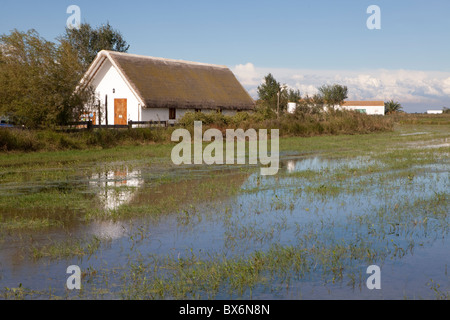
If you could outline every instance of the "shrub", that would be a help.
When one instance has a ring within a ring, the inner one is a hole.
[[[33,132],[23,130],[13,129],[5,129],[1,128],[0,131],[0,150],[5,151],[10,151],[14,150],[23,151],[36,151],[40,149],[41,144],[34,134]]]
[[[157,143],[171,142],[171,134],[177,127],[185,127],[192,132],[194,121],[202,121],[204,130],[215,128],[225,133],[225,129],[234,129],[241,128],[245,130],[252,128],[256,130],[263,129],[280,129],[280,136],[297,136],[308,137],[317,135],[360,134],[372,132],[393,130],[394,119],[390,117],[371,116],[351,111],[333,111],[333,112],[309,114],[285,114],[277,118],[263,112],[239,112],[232,116],[228,116],[218,113],[198,113],[188,112],[179,121],[178,126],[166,128],[149,128],[121,129],[117,130],[111,129],[102,129],[89,131],[69,132],[60,132],[49,130],[32,130],[0,129],[0,151],[22,151],[26,152],[44,150],[48,151],[61,150],[95,148],[111,148],[119,145]]]

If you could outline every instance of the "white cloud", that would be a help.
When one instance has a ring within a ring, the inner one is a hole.
[[[293,89],[299,89],[302,95],[312,95],[317,92],[317,88],[323,85],[336,83],[346,85],[349,90],[349,100],[381,100],[386,101],[392,99],[398,101],[403,105],[408,104],[423,105],[425,109],[432,107],[450,106],[450,72],[421,71],[411,70],[387,70],[383,69],[375,70],[348,71],[338,70],[315,70],[283,69],[272,69],[255,67],[251,62],[246,64],[234,67],[233,71],[244,86],[255,99],[257,95],[256,89],[266,74],[272,73],[279,82]]]
[[[236,66],[233,68],[233,72],[239,80],[244,86],[258,86],[260,83],[261,78],[257,71],[256,70],[255,66],[251,63],[246,63],[248,64],[240,64]]]
[[[442,89],[444,93],[450,95],[450,77],[446,79],[443,82]]]

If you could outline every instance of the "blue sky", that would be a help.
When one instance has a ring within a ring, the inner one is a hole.
[[[264,75],[271,71],[280,82],[301,90],[303,94],[313,94],[318,86],[327,83],[340,83],[349,86],[350,99],[398,100],[408,112],[420,112],[430,109],[440,109],[444,106],[450,107],[450,1],[444,0],[394,0],[354,0],[330,1],[322,0],[288,1],[245,0],[211,1],[132,1],[64,1],[60,0],[34,1],[3,1],[0,13],[0,34],[6,33],[15,28],[23,31],[34,28],[46,39],[53,40],[63,32],[68,16],[66,10],[69,5],[79,5],[82,21],[97,26],[107,21],[115,28],[121,31],[130,46],[129,52],[138,54],[211,63],[229,66],[253,96]],[[365,24],[370,15],[366,11],[370,5],[378,5],[381,10],[381,30],[369,30]]]

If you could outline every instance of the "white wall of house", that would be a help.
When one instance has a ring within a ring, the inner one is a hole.
[[[142,116],[140,121],[168,121],[169,119],[169,109],[167,108],[143,108],[142,111]]]
[[[139,103],[135,95],[116,69],[109,60],[106,60],[100,70],[99,70],[92,83],[95,89],[97,97],[99,98],[102,106],[102,112],[105,112],[104,107],[107,94],[108,100],[108,125],[114,125],[114,99],[127,99],[127,120],[139,121],[141,110]],[[104,117],[102,114],[102,124],[106,124]]]
[[[143,108],[127,83],[121,76],[117,70],[107,58],[104,63],[95,76],[92,85],[95,89],[96,95],[102,105],[101,112],[105,113],[105,102],[107,97],[108,113],[108,125],[114,125],[114,99],[127,99],[127,121],[170,121],[169,116],[169,108]],[[176,109],[176,120],[180,119],[188,112],[195,112],[195,109]],[[222,114],[231,116],[236,114],[236,110],[222,110]],[[201,112],[209,113],[210,112],[218,112],[215,110],[202,109]],[[106,125],[105,114],[102,114],[102,125]],[[92,112],[97,112],[96,107]]]
[[[178,120],[182,118],[187,112],[195,112],[195,109],[176,109],[176,119]]]
[[[356,111],[361,110],[359,111],[365,110],[365,113],[369,115],[384,115],[385,113],[385,107],[383,106],[343,106],[340,108],[348,110],[352,110]]]
[[[169,121],[169,108],[142,108],[142,120],[140,121]],[[176,120],[178,120],[182,118],[187,112],[195,112],[195,109],[176,109]]]
[[[427,114],[443,114],[443,110],[429,110],[428,109]]]
[[[295,111],[297,107],[297,103],[295,103],[289,102],[287,108],[287,112],[291,114],[293,114]]]
[[[169,121],[169,108],[143,108],[142,111],[141,121]],[[195,109],[176,109],[176,120],[181,119],[186,113],[191,112],[195,112]],[[234,110],[222,110],[222,114],[229,116],[234,116],[237,112]],[[209,109],[202,109],[201,112],[206,113],[214,113],[218,110]]]

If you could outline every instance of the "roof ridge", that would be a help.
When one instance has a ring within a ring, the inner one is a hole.
[[[205,63],[191,61],[183,60],[172,59],[166,58],[149,56],[143,55],[135,54],[120,52],[109,50],[103,50],[99,52],[103,51],[109,54],[126,56],[130,57],[148,59],[152,60],[156,60],[168,62],[179,63],[195,65],[206,66],[220,68],[229,69],[228,67],[224,65],[220,65]]]
[[[118,52],[107,50],[101,50],[83,78],[90,82],[95,75],[96,70],[102,68],[104,60],[109,60],[111,64],[136,97],[139,103],[145,108],[169,108],[192,109],[200,108],[213,109],[252,110],[256,104],[253,99],[228,67],[202,63],[145,56]],[[190,66],[204,66],[202,67],[188,67]]]

